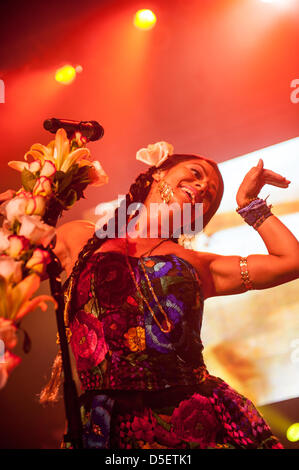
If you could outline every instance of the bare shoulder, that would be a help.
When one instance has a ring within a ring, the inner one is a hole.
[[[165,251],[170,252],[183,259],[190,263],[195,269],[197,273],[201,283],[203,294],[205,299],[209,297],[213,296],[214,290],[214,286],[212,274],[210,269],[210,265],[216,255],[212,253],[207,252],[203,252],[187,249],[180,245],[169,241],[170,245],[165,244]]]
[[[65,223],[57,228],[57,237],[64,239],[73,239],[74,235],[76,235],[81,238],[84,238],[89,235],[92,236],[95,229],[95,224],[89,221],[85,220],[76,220]]]
[[[77,258],[79,253],[89,239],[93,236],[95,229],[95,224],[85,220],[75,220],[66,223],[60,226],[56,230],[56,245],[54,251],[56,255],[60,260],[61,264],[68,274],[71,270]]]

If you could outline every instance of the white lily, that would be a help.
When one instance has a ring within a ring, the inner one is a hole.
[[[99,161],[93,161],[87,163],[92,166],[90,166],[88,171],[88,175],[90,179],[90,185],[97,186],[101,186],[107,183],[108,183],[109,179],[108,175],[106,173],[103,169]]]
[[[25,162],[12,161],[7,164],[15,170],[21,171],[25,168],[29,169],[28,165],[29,163],[27,159],[40,160],[42,168],[46,161],[52,162],[55,166],[56,170],[60,170],[66,172],[73,164],[78,163],[83,159],[90,161],[90,151],[86,148],[79,148],[71,152],[70,140],[67,137],[65,130],[61,128],[56,133],[55,140],[51,141],[47,146],[37,143],[31,146],[30,150],[24,155]],[[49,162],[46,169],[44,169],[44,175],[48,177]]]

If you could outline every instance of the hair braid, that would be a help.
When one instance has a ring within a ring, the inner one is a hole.
[[[123,227],[118,227],[118,212],[121,211],[123,206],[128,207],[131,203],[140,202],[144,202],[150,190],[153,179],[152,175],[156,171],[156,167],[150,167],[147,172],[141,173],[130,187],[128,192],[118,208],[116,208],[114,215],[103,227],[105,231],[112,221],[115,227],[115,238],[117,238],[119,231]],[[74,294],[80,273],[82,270],[86,262],[95,251],[99,249],[106,240],[106,238],[98,238],[96,231],[93,236],[90,238],[82,249],[79,254],[68,281],[72,280],[72,287],[69,294],[73,302]],[[128,222],[128,215],[126,212],[126,227]],[[71,304],[70,309],[72,310]]]
[[[67,293],[69,301],[66,305],[65,312],[65,326],[69,327],[69,320],[74,312],[74,303],[75,293],[79,277],[82,270],[87,261],[94,252],[99,249],[106,240],[106,238],[98,238],[96,231],[90,239],[89,239],[80,252],[70,275],[64,284],[63,288]],[[150,190],[153,179],[152,175],[156,171],[156,167],[150,167],[147,172],[141,173],[130,187],[129,191],[119,206],[115,211],[114,215],[102,228],[107,231],[108,225],[112,221],[115,225],[115,237],[117,238],[119,232],[118,221],[118,211],[122,210],[124,203],[126,208],[132,203],[140,202],[144,202]],[[54,361],[50,380],[43,389],[39,396],[40,403],[44,404],[58,401],[59,397],[59,391],[62,375],[62,368],[61,351],[59,351]],[[128,215],[126,210],[126,227],[128,222]]]

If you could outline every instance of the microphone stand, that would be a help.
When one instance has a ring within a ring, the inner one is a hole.
[[[51,256],[51,262],[47,265],[47,270],[49,277],[50,287],[52,295],[57,302],[56,315],[57,326],[60,344],[64,377],[63,391],[64,397],[65,411],[67,422],[67,434],[64,435],[64,441],[72,442],[71,443],[74,449],[83,449],[82,430],[82,424],[80,412],[78,396],[75,383],[73,379],[69,352],[64,320],[64,301],[60,274],[62,270],[61,263],[50,247],[49,252]]]
[[[73,377],[67,338],[64,320],[64,300],[60,275],[62,271],[61,263],[53,251],[56,242],[49,245],[48,250],[51,256],[51,261],[47,267],[47,271],[49,278],[51,293],[57,303],[56,314],[57,327],[60,345],[64,378],[63,390],[65,409],[67,424],[67,432],[64,436],[64,441],[71,442],[74,449],[83,449],[83,442],[82,435],[83,433],[78,396],[76,386]],[[60,214],[52,207],[53,214],[46,222],[55,227]],[[69,128],[62,122],[60,126],[66,130],[68,138],[71,139],[74,130]],[[91,139],[84,137],[86,143]],[[81,130],[77,130],[78,134],[82,135]]]

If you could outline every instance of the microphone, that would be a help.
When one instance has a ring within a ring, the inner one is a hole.
[[[67,133],[67,137],[70,139],[75,132],[80,132],[84,136],[90,141],[94,141],[98,140],[102,138],[104,134],[104,130],[102,126],[98,122],[94,121],[77,121],[62,119],[55,118],[51,118],[44,121],[43,125],[46,130],[52,133],[56,133],[59,128],[63,128]]]

